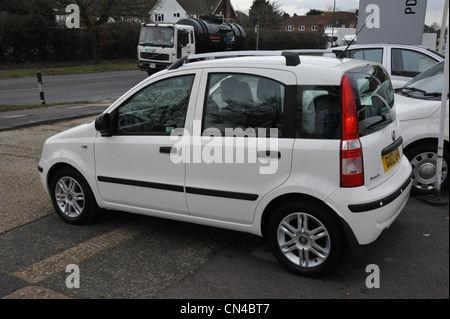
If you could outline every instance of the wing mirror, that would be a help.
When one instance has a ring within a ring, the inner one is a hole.
[[[108,113],[103,113],[99,115],[98,116],[95,121],[95,129],[101,133],[101,136],[111,136],[112,134],[111,125],[110,114]]]

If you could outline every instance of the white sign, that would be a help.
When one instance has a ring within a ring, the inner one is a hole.
[[[427,0],[360,0],[358,23],[358,29],[357,44],[380,43],[393,43],[417,45],[422,44],[422,40],[427,2]]]

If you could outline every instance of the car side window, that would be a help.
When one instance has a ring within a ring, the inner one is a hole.
[[[327,139],[339,139],[341,136],[341,115],[342,111],[340,99],[340,86],[299,86],[297,90],[297,104],[296,137],[300,138]]]
[[[285,85],[269,78],[254,75],[244,74],[222,73],[214,73],[209,75],[208,81],[207,94],[205,104],[203,122],[203,134],[208,134],[212,130],[219,131],[225,136],[228,130],[242,129],[242,131],[250,129],[255,131],[257,136],[260,129],[266,129],[264,133],[269,134],[272,129],[276,129],[278,133],[278,137],[282,137],[282,128],[285,99]]]
[[[121,135],[169,135],[174,129],[184,127],[186,114],[188,106],[194,75],[186,75],[166,79],[153,83],[138,92],[132,96],[120,106],[115,117],[116,134]]]
[[[350,50],[349,57],[351,58],[369,61],[378,63],[382,64],[383,54],[383,49],[381,48],[375,48],[373,49],[360,49]]]
[[[415,51],[404,49],[397,49],[393,48],[391,56],[392,61],[391,62],[392,67],[391,74],[397,76],[414,77],[424,71],[438,62],[434,59],[423,53]]]

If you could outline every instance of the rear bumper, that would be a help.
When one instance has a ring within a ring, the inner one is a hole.
[[[360,204],[356,204],[348,205],[349,210],[354,213],[358,213],[370,211],[377,209],[389,204],[394,201],[407,190],[411,183],[411,175],[410,178],[405,181],[403,185],[394,192],[390,194],[385,197],[371,202]]]
[[[365,187],[352,188],[350,189],[340,188],[324,201],[337,212],[339,212],[340,216],[348,225],[360,245],[364,245],[369,244],[377,239],[383,230],[387,228],[393,223],[408,201],[411,187],[411,179],[412,169],[408,160],[403,156],[399,164],[400,166],[391,178],[378,186],[370,190]]]

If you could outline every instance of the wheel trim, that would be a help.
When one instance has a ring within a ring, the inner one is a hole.
[[[56,184],[55,191],[55,199],[58,207],[61,212],[68,217],[75,218],[80,216],[83,212],[85,205],[85,196],[83,190],[78,182],[74,178],[66,176],[59,179]]]
[[[297,212],[286,216],[280,223],[277,230],[277,239],[280,250],[288,260],[296,265],[307,268],[315,267],[325,262],[330,253],[331,245],[330,235],[325,227],[318,219],[311,215]]]
[[[437,154],[434,152],[424,152],[417,155],[411,160],[411,164],[413,168],[413,187],[422,190],[433,190],[435,185],[436,177]],[[446,160],[442,160],[442,168],[441,183],[446,179],[448,171]]]

